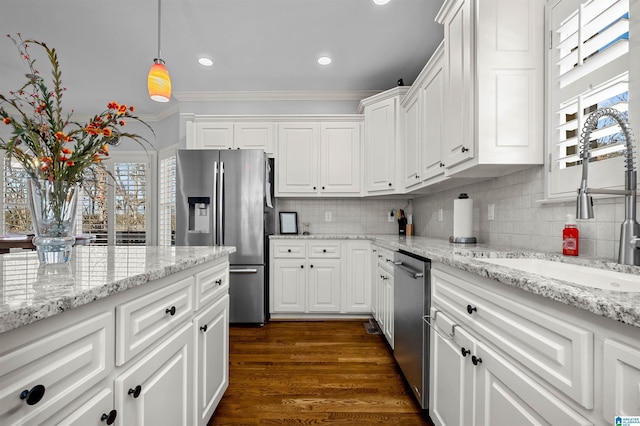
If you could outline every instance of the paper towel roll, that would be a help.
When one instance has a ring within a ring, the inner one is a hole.
[[[454,200],[453,235],[454,238],[468,238],[473,236],[472,232],[473,214],[473,200],[470,198],[460,198]]]

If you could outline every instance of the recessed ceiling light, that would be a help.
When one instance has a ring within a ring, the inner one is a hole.
[[[373,0],[373,2],[377,5],[384,5],[388,3],[389,3],[390,0]]]
[[[205,57],[200,57],[198,60],[198,61],[201,65],[209,67],[213,65],[213,60],[210,59]]]
[[[331,63],[332,61],[331,57],[323,56],[321,57],[319,57],[317,61],[320,65],[327,65]]]

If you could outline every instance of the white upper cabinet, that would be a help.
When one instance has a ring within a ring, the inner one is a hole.
[[[446,0],[435,20],[444,25],[444,61],[443,65],[445,142],[446,149],[443,156],[446,174],[467,177],[488,177],[507,173],[525,165],[542,164],[544,147],[543,141],[544,17],[544,0]]]
[[[403,186],[398,177],[399,168],[396,163],[400,158],[396,154],[401,139],[402,129],[400,110],[400,99],[408,92],[408,87],[397,87],[365,99],[360,102],[359,112],[364,111],[365,126],[364,147],[365,169],[365,195],[380,195],[396,193]]]
[[[445,179],[444,172],[443,151],[442,146],[444,142],[443,135],[443,74],[442,69],[443,45],[441,44],[421,72],[411,88],[402,100],[402,109],[404,117],[404,137],[402,141],[404,188],[406,192],[411,192]]]
[[[350,122],[330,122],[321,124],[320,165],[320,193],[345,193],[359,196],[361,187],[361,138],[360,134],[361,124]]]
[[[315,121],[311,122],[278,123],[278,142],[276,176],[276,196],[282,197],[291,196],[359,196],[361,192],[361,121]]]
[[[216,116],[185,114],[183,118],[186,126],[186,149],[263,149],[269,156],[274,156],[275,123],[268,121],[263,117],[255,116]]]

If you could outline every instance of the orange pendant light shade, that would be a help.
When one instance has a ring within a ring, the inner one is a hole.
[[[171,95],[171,82],[169,74],[162,60],[160,59],[155,59],[148,75],[148,91],[151,99],[158,102],[169,102]]]

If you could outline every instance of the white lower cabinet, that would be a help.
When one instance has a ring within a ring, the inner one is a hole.
[[[207,309],[194,320],[196,337],[197,364],[195,373],[196,407],[197,424],[206,426],[229,384],[229,294],[225,295]]]
[[[124,426],[161,425],[206,426],[228,385],[228,260],[224,257],[174,274],[17,329],[0,334],[0,425],[66,425],[85,426],[111,424]]]
[[[375,307],[371,307],[373,316],[392,349],[394,346],[394,285],[393,262],[393,252],[385,247],[377,246],[375,248],[377,254],[375,259],[376,269],[373,281],[372,298],[375,302]]]
[[[371,313],[370,300],[371,288],[370,273],[371,245],[369,241],[353,242],[346,240],[314,240],[313,239],[272,239],[270,243],[270,312],[274,318],[283,317],[291,318],[310,317],[314,315],[367,314]]]
[[[193,377],[193,343],[192,324],[188,322],[123,373],[115,381],[115,393],[116,409],[120,414],[117,424],[125,426],[130,425],[160,425],[160,424],[189,426],[193,424],[193,388],[191,384]]]
[[[432,264],[432,295],[430,347],[430,416],[436,425],[597,425],[614,424],[614,417],[640,414],[640,334],[637,327],[621,324],[576,308],[519,290],[486,278],[440,264]]]

